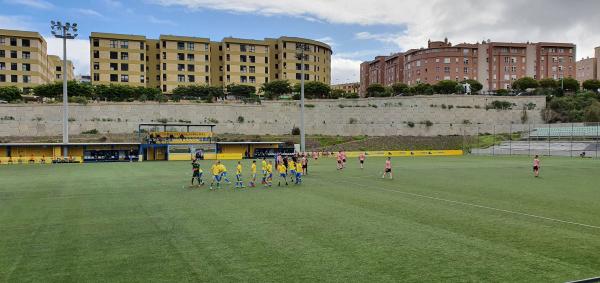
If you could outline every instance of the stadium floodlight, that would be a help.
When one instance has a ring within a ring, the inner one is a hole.
[[[78,36],[77,31],[77,23],[72,23],[66,22],[65,26],[59,21],[51,21],[50,23],[51,33],[57,38],[61,38],[63,41],[63,64],[62,68],[63,84],[63,149],[63,156],[66,158],[68,155],[69,131],[68,122],[69,117],[68,110],[68,105],[67,72],[67,52],[66,39],[73,39]]]
[[[301,63],[300,69],[301,71],[301,84],[300,97],[301,103],[300,126],[300,152],[306,152],[305,137],[305,128],[304,115],[305,108],[304,85],[305,80],[304,69],[304,62],[307,58],[308,54],[305,54],[305,52],[309,51],[309,45],[304,43],[296,43],[296,57]]]

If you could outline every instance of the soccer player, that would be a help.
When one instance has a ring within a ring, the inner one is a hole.
[[[249,184],[250,187],[255,187],[256,178],[257,172],[256,164],[256,160],[254,160],[252,161],[251,170],[252,178]]]
[[[299,161],[297,164],[296,162],[296,184],[300,184],[302,182],[301,178],[302,174],[303,166]]]
[[[262,182],[260,182],[264,185],[267,184],[267,167],[268,165],[266,159],[267,158],[263,158],[262,162],[261,162],[263,178],[262,177]]]
[[[539,157],[538,155],[535,155],[535,157],[533,161],[533,167],[534,175],[535,177],[539,177],[540,162]]]
[[[236,182],[235,187],[238,188],[243,188],[242,173],[242,168],[241,161],[238,161],[236,168]]]
[[[199,164],[197,160],[195,159],[193,159],[192,164],[192,168],[193,174],[190,187],[193,187],[194,185],[194,181],[196,178],[197,182],[197,186],[202,185],[204,185],[204,182],[202,178],[203,170],[201,169]]]
[[[364,169],[364,163],[366,156],[364,152],[362,152],[359,154],[359,158],[360,168],[363,169]]]
[[[219,164],[219,169],[221,176],[221,177],[227,184],[231,184],[230,180],[228,179],[227,170],[226,166],[222,163]]]
[[[342,162],[342,158],[341,151],[339,151],[337,155],[337,170],[341,170],[343,169]]]
[[[220,188],[221,176],[220,165],[220,161],[216,161],[211,167],[211,173],[213,174],[213,178],[210,185],[210,190],[213,190],[213,186],[216,181],[217,190],[218,189]]]
[[[285,181],[285,185],[287,186],[288,185],[287,178],[287,172],[286,174],[287,168],[281,163],[277,166],[277,170],[278,172],[280,177],[278,182],[278,186],[281,186],[281,182],[282,180]]]
[[[301,162],[302,164],[302,175],[307,175],[308,167],[308,159],[306,155],[305,154],[302,158]]]
[[[391,157],[388,157],[385,163],[384,173],[383,174],[382,178],[385,178],[386,174],[388,174],[389,178],[392,179],[392,170]]]
[[[345,151],[341,151],[340,153],[342,156],[342,168],[345,168],[346,162],[346,155]]]
[[[296,161],[295,163],[296,157],[292,157],[288,164],[287,168],[289,168],[290,172],[290,178],[293,183],[296,176]]]
[[[271,161],[268,161],[268,162],[265,168],[265,172],[266,176],[264,185],[270,187],[272,186],[272,175],[273,167]]]

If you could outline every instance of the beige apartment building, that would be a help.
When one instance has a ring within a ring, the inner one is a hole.
[[[59,58],[61,57],[54,55],[48,55],[48,68],[51,80],[52,81],[63,81],[63,76],[65,72],[63,72],[64,65],[63,62],[65,62]],[[67,60],[67,68],[66,70],[67,80],[72,81],[70,80],[75,80],[74,68],[73,64],[71,60]]]
[[[157,87],[166,93],[172,92],[177,86],[198,84],[225,87],[231,84],[253,85],[258,89],[266,82],[281,79],[288,80],[293,84],[300,81],[303,67],[306,81],[316,81],[331,84],[331,47],[324,43],[312,40],[292,37],[281,37],[277,39],[254,40],[228,37],[219,42],[211,41],[207,38],[169,35],[162,35],[157,39],[147,39],[145,36],[101,33],[93,32],[90,37],[91,48],[90,53],[90,60],[92,84],[125,84],[133,86]],[[296,48],[302,44],[306,45],[304,66],[296,56]]]
[[[346,83],[331,85],[331,89],[336,90],[341,90],[345,92],[346,93],[359,93],[360,83],[356,82],[353,83]]]
[[[590,80],[594,79],[596,80],[600,80],[600,47],[595,47],[595,57],[590,57],[584,58],[576,62],[577,76],[577,80],[581,83],[586,80]]]
[[[49,71],[47,51],[47,44],[43,37],[37,32],[0,29],[0,86],[16,86],[27,92],[34,86],[52,81],[52,77]]]

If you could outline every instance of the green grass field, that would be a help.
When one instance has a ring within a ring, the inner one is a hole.
[[[242,281],[265,282],[273,281],[408,282],[473,281],[502,282],[558,282],[600,276],[600,161],[589,159],[543,158],[541,178],[532,178],[530,158],[521,157],[443,157],[437,158],[394,158],[394,180],[381,180],[383,159],[367,158],[367,169],[361,171],[354,159],[343,173],[336,171],[333,160],[312,161],[303,185],[284,188],[209,191],[205,189],[187,190],[192,168],[187,162],[0,166],[0,281],[74,282],[95,281],[145,282],[152,281]],[[228,162],[228,168],[232,172],[234,162]],[[208,163],[202,163],[206,175]]]

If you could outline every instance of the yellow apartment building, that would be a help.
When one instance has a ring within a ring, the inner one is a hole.
[[[231,84],[254,85],[258,90],[264,83],[274,80],[288,80],[293,84],[300,82],[303,67],[306,81],[316,81],[331,84],[331,47],[324,43],[308,39],[292,37],[258,40],[228,37],[219,42],[211,41],[207,38],[169,35],[162,35],[157,39],[148,39],[144,36],[103,33],[93,32],[90,37],[90,71],[93,84],[125,84],[133,86],[143,86],[160,88],[164,93],[171,93],[177,86],[198,84],[225,87]],[[306,45],[304,66],[296,56],[297,49],[301,44]]]
[[[36,85],[46,83],[52,80],[48,67],[47,44],[43,37],[38,32],[12,30],[0,29],[0,86],[16,86],[27,92]]]
[[[53,55],[48,55],[48,68],[51,80],[56,81],[62,81],[64,72],[63,71],[63,60],[61,60],[59,56]],[[71,81],[75,79],[74,68],[71,60],[67,60],[67,80]]]

